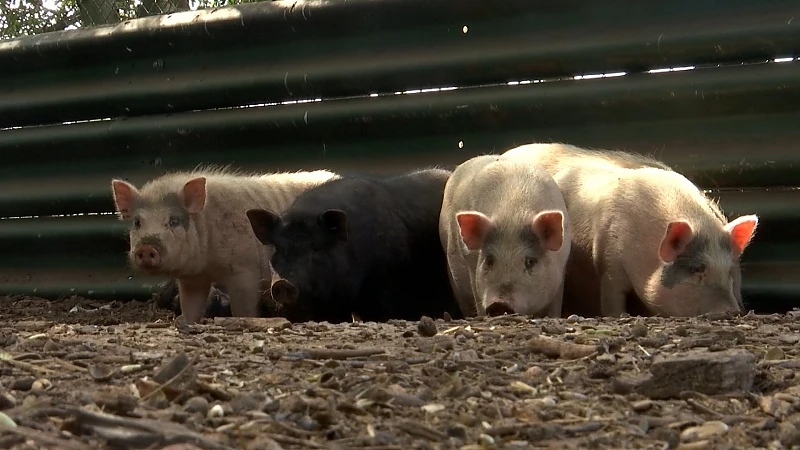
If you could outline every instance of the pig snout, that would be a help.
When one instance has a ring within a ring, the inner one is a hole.
[[[271,286],[271,295],[276,302],[283,304],[291,304],[297,301],[298,295],[298,290],[293,284],[286,280],[281,279],[274,282]]]
[[[161,263],[161,256],[158,250],[155,246],[147,244],[142,244],[134,252],[135,263],[139,266],[143,268],[151,269],[159,267]]]
[[[505,314],[514,314],[515,312],[514,308],[509,302],[503,301],[495,301],[486,307],[485,311],[486,315],[491,316],[499,316]]]

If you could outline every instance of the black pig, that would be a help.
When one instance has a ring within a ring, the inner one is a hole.
[[[285,317],[292,321],[327,321],[333,323],[349,321],[355,314],[365,321],[383,321],[391,319],[417,320],[423,315],[440,318],[447,311],[453,318],[462,317],[447,276],[447,262],[439,236],[438,224],[445,186],[451,172],[440,169],[425,169],[385,179],[352,176],[326,182],[305,192],[280,216],[271,211],[256,208],[247,211],[253,231],[261,242],[274,245],[275,252],[270,261],[280,278],[271,285],[272,295]]]

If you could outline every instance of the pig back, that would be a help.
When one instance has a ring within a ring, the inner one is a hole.
[[[631,168],[654,167],[664,170],[673,171],[671,167],[660,161],[651,157],[636,153],[617,150],[608,150],[581,148],[573,145],[557,143],[535,143],[515,147],[502,154],[506,157],[517,158],[529,161],[540,166],[552,175],[562,170],[572,167],[588,165],[603,165],[622,168]]]

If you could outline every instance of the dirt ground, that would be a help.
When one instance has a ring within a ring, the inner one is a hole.
[[[10,296],[0,300],[0,449],[167,448],[171,449],[381,449],[602,448],[691,449],[796,448],[800,447],[799,313],[672,319],[652,318],[532,320],[515,315],[475,320],[337,324],[317,323],[291,324],[281,319],[215,318],[190,327],[173,323],[173,312],[157,308],[153,302],[106,303],[74,298],[56,302]]]

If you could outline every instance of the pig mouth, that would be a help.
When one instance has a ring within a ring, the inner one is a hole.
[[[514,314],[515,311],[512,305],[508,302],[498,301],[499,302],[494,302],[485,308],[485,312],[488,316],[493,317],[500,316],[506,314]]]

